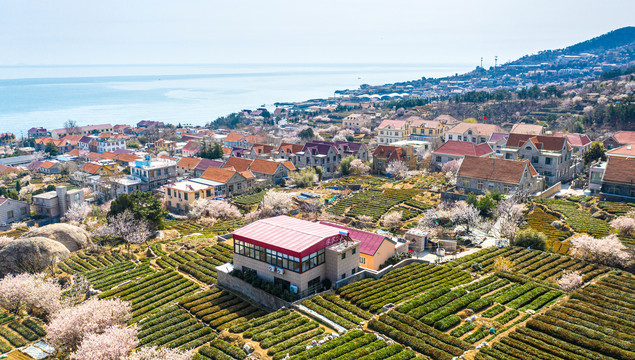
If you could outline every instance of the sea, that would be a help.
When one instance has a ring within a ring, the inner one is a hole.
[[[0,132],[12,132],[18,137],[25,136],[30,127],[61,128],[66,120],[75,120],[78,125],[109,124],[134,124],[141,120],[152,120],[175,124],[204,125],[221,116],[244,109],[253,109],[264,106],[272,110],[275,102],[292,102],[334,96],[335,90],[356,89],[362,84],[379,85],[428,77],[445,76],[470,70],[474,65],[458,63],[454,64],[221,64],[199,65],[98,65],[36,66],[0,66]]]

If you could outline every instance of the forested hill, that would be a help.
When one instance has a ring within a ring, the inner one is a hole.
[[[543,62],[551,62],[561,55],[577,55],[581,53],[589,53],[599,55],[606,51],[621,48],[625,48],[631,56],[635,56],[635,26],[630,26],[614,30],[605,34],[599,36],[562,49],[541,51],[540,53],[532,55],[527,55],[510,63],[510,65],[529,64],[535,64]]]

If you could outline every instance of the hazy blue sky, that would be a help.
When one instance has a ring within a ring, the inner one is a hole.
[[[563,47],[623,26],[634,25],[635,1],[631,0],[556,0],[522,1],[518,0],[484,1],[325,0],[267,1],[113,0],[101,1],[81,0],[0,0],[0,65],[32,64],[118,64],[229,63],[385,62],[432,63],[446,62],[478,64],[482,55],[487,66],[493,63],[494,54],[503,62],[543,49]]]

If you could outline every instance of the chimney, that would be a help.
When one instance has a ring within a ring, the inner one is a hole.
[[[68,205],[66,195],[67,197],[67,187],[65,186],[57,186],[56,189],[56,193],[58,198],[58,202],[60,210],[61,215],[65,214],[68,209]]]

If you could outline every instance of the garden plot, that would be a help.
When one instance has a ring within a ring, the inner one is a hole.
[[[230,292],[214,287],[208,290],[202,291],[182,299],[179,301],[179,305],[186,309],[192,314],[214,329],[221,331],[234,325],[265,314],[265,312],[253,306]]]
[[[70,257],[62,261],[57,264],[58,268],[67,273],[70,274],[85,272],[94,270],[120,263],[126,261],[126,257],[117,252],[113,252],[109,254],[101,255],[97,256],[93,255],[89,255],[81,251],[75,253]]]
[[[625,214],[631,211],[635,210],[635,203],[626,203],[612,202],[600,201],[598,203],[598,207],[603,210],[609,213],[620,216]]]
[[[213,340],[216,336],[211,328],[203,324],[185,310],[175,305],[172,305],[151,313],[151,316],[139,322],[139,346],[163,346],[171,348],[179,348],[183,350],[188,350],[197,348]]]
[[[480,360],[505,359],[519,359],[523,360],[538,359],[618,359],[623,360],[635,358],[635,337],[632,330],[635,326],[635,284],[635,278],[629,275],[609,275],[595,283],[573,293],[568,301],[561,303],[544,313],[529,319],[524,327],[520,327],[490,347],[483,347],[474,358]]]
[[[194,293],[200,286],[171,269],[154,272],[142,278],[111,289],[104,292],[99,297],[105,299],[117,297],[130,302],[134,323],[146,316],[149,312],[162,306],[178,300],[183,297]]]
[[[266,191],[262,191],[255,193],[251,194],[241,195],[233,198],[231,202],[237,205],[247,206],[251,206],[255,205],[259,203],[263,200],[264,196],[266,193]]]
[[[364,311],[342,299],[332,294],[326,294],[324,295],[317,295],[302,302],[303,305],[330,320],[347,329],[351,329],[360,325],[363,321],[370,320],[372,315],[368,312]]]
[[[148,275],[154,271],[147,263],[139,265],[134,263],[131,261],[126,261],[120,263],[83,273],[82,274],[91,284],[94,289],[103,291],[108,290],[124,282],[132,280]]]
[[[232,245],[225,243],[219,243],[207,248],[201,249],[196,253],[192,252],[180,251],[167,255],[162,256],[161,258],[156,260],[157,264],[163,268],[171,267],[189,275],[202,282],[209,284],[215,284],[217,279],[216,266],[231,262],[233,257],[233,249]]]
[[[379,280],[367,279],[356,282],[338,289],[338,294],[344,299],[348,300],[362,309],[372,312],[379,312],[384,305],[391,303],[396,304],[409,299],[432,288],[447,286],[455,286],[469,282],[471,278],[468,273],[443,266],[437,266],[429,264],[411,264],[399,269],[391,271]]]
[[[200,347],[192,359],[197,360],[206,360],[210,359],[215,360],[241,360],[246,358],[247,354],[241,349],[223,340],[217,338],[213,340],[206,346]]]
[[[546,246],[547,250],[556,253],[567,254],[570,244],[561,242],[570,236],[570,233],[566,231],[560,230],[551,225],[555,221],[559,221],[558,218],[550,214],[545,213],[543,209],[538,207],[524,218],[528,222],[520,227],[522,229],[531,228],[546,235],[547,239],[547,243]]]
[[[15,348],[20,348],[38,340],[46,335],[46,332],[40,322],[28,319],[22,321],[18,320],[14,320],[13,316],[7,314],[0,309],[0,354],[8,352]]]
[[[600,219],[595,218],[586,210],[580,208],[578,203],[563,200],[549,199],[536,200],[536,202],[544,205],[551,210],[563,214],[566,218],[566,222],[575,232],[582,233],[586,233],[595,237],[603,237],[608,235],[610,231],[610,227],[608,223]]]
[[[407,190],[391,189],[379,190],[369,190],[361,192],[340,200],[326,211],[336,215],[358,218],[362,216],[367,216],[372,218],[373,223],[377,221],[387,212],[393,207],[405,201],[414,197],[420,191],[411,189]]]

